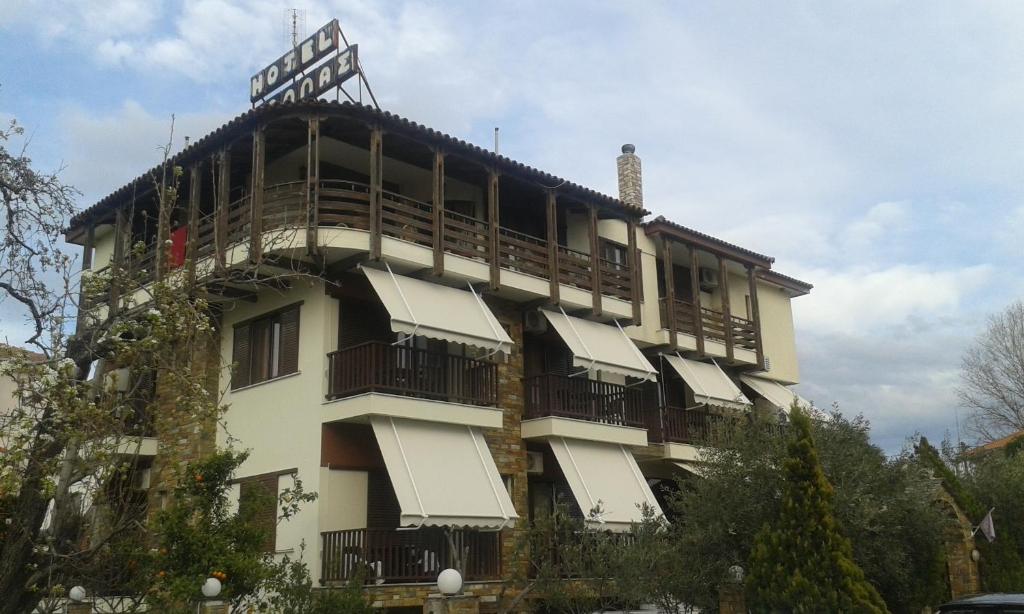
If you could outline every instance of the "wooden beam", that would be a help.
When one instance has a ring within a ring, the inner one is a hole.
[[[445,181],[444,152],[439,149],[434,149],[432,172],[432,178],[433,193],[432,197],[433,231],[433,274],[439,276],[444,273],[445,212],[444,204],[445,198]]]
[[[499,242],[500,238],[499,195],[499,175],[495,169],[489,169],[487,181],[487,195],[490,247],[489,253],[490,259],[490,285],[492,290],[498,290],[500,286],[500,249]]]
[[[382,166],[382,129],[378,126],[371,127],[369,147],[370,159],[369,163],[370,177],[369,197],[370,203],[370,259],[379,260],[382,255],[382,193],[383,189]]]
[[[672,242],[667,236],[662,235],[662,249],[663,271],[665,290],[665,298],[666,320],[665,324],[669,331],[669,344],[673,350],[678,350],[678,332],[676,320],[674,268],[672,257]]]
[[[91,270],[92,266],[95,237],[95,222],[90,222],[87,228],[85,242],[83,246],[82,269],[83,275],[80,281],[78,317],[76,319],[76,333],[80,333],[83,327],[85,306],[87,301],[83,283],[85,275],[85,272]]]
[[[636,246],[636,221],[631,218],[626,221],[627,229],[627,260],[630,276],[630,287],[631,291],[630,295],[632,306],[632,319],[634,325],[640,325],[642,321],[642,307],[640,297],[640,287],[643,282],[642,276],[639,273],[637,247]]]
[[[320,182],[319,175],[320,149],[319,128],[320,120],[318,115],[309,115],[308,120],[307,145],[307,182],[304,201],[306,224],[306,255],[315,256],[319,254],[318,235],[318,224]]]
[[[732,362],[734,359],[734,343],[730,301],[728,273],[727,262],[725,258],[717,256],[719,268],[719,291],[721,298],[721,308],[725,335],[726,355],[728,361]]]
[[[252,171],[251,212],[251,233],[249,258],[252,263],[259,263],[262,255],[263,202],[264,198],[265,168],[265,127],[261,124],[253,132]]]
[[[590,259],[592,294],[592,311],[595,316],[600,316],[602,312],[602,301],[600,259],[600,252],[598,232],[598,216],[596,207],[592,204],[588,204],[587,208],[588,216],[588,234],[590,249]]]
[[[118,207],[115,218],[113,253],[111,267],[114,272],[114,279],[111,284],[108,305],[109,315],[113,315],[119,310],[120,288],[119,280],[125,269],[126,260],[125,249],[126,245],[125,236],[126,232],[130,232],[130,227],[123,207]]]
[[[705,353],[705,341],[703,327],[703,318],[701,300],[701,292],[699,280],[699,259],[697,249],[695,245],[689,244],[690,257],[691,288],[693,297],[693,308],[697,353],[703,356]]]
[[[215,192],[215,208],[216,212],[215,221],[215,262],[217,270],[223,270],[226,266],[227,228],[230,193],[231,168],[231,153],[229,148],[225,148],[218,153],[217,157],[218,161],[217,166],[218,177],[217,182],[217,188]]]
[[[549,290],[550,298],[553,304],[560,304],[559,259],[557,213],[557,192],[553,189],[548,189],[547,194],[546,206],[547,226],[547,235],[549,266]]]
[[[756,345],[757,366],[759,370],[764,370],[766,366],[762,337],[757,288],[757,280],[756,267],[752,266],[748,266],[747,268],[751,313],[749,314],[754,326]]]
[[[196,258],[200,201],[201,197],[202,173],[202,165],[200,161],[191,165],[189,170],[190,184],[188,203],[188,224],[186,248],[186,260],[188,284],[190,288],[195,285],[196,275]]]

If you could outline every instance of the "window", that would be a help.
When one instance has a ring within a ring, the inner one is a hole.
[[[235,326],[234,331],[232,360],[235,366],[232,378],[232,388],[235,389],[297,372],[298,362],[299,303]]]
[[[262,550],[266,552],[274,552],[276,548],[276,538],[278,491],[278,473],[239,480],[239,515],[248,523],[258,528],[262,533]]]
[[[628,265],[627,258],[627,247],[603,238],[600,238],[600,258],[624,268]]]

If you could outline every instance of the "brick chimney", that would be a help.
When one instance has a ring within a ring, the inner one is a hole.
[[[622,153],[617,159],[619,194],[620,200],[637,207],[643,207],[641,160],[635,153],[635,146],[631,144],[624,144],[621,149]]]

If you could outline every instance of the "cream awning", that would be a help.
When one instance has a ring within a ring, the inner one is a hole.
[[[703,471],[697,463],[685,461],[672,461],[673,465],[686,472],[694,475],[698,477],[703,477]]]
[[[790,389],[773,380],[747,375],[740,375],[741,381],[749,386],[759,395],[778,408],[788,413],[795,401],[802,409],[811,409],[811,403],[801,397]]]
[[[391,317],[391,328],[395,332],[466,344],[507,353],[511,350],[513,342],[490,310],[479,296],[472,292],[395,274],[389,270],[385,271],[363,267],[363,271]]]
[[[646,503],[653,507],[657,515],[663,514],[653,494],[634,457],[624,446],[576,439],[552,438],[549,443],[578,504],[591,526],[614,531],[628,531],[631,523],[642,522],[641,506]],[[589,512],[599,506],[602,512],[595,521],[589,519]]]
[[[374,416],[370,420],[401,510],[400,526],[461,526],[497,529],[513,525],[517,515],[482,434],[474,427]]]
[[[684,380],[693,391],[696,403],[739,409],[747,408],[751,403],[731,379],[715,364],[710,364],[682,358],[677,355],[664,354],[664,358]]]
[[[542,312],[568,346],[573,355],[573,366],[594,370],[606,371],[632,377],[653,381],[657,379],[657,371],[618,325],[609,325],[569,316],[562,312],[555,312],[541,309]]]

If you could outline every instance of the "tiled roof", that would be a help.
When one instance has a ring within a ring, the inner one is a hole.
[[[735,252],[746,256],[753,260],[760,261],[769,267],[774,261],[774,257],[767,256],[717,238],[707,234],[681,225],[671,221],[663,216],[659,216],[643,225],[648,229],[648,234],[653,234],[659,231],[659,225],[672,230],[677,234],[699,239],[720,247],[724,250]]]
[[[495,165],[499,171],[516,171],[546,185],[557,185],[562,189],[610,206],[621,208],[636,215],[644,215],[649,213],[641,208],[498,154],[395,114],[347,101],[342,102],[315,100],[262,106],[248,111],[236,117],[211,133],[199,139],[172,157],[170,163],[181,165],[185,162],[198,159],[214,147],[227,140],[229,136],[265,117],[292,112],[314,110],[330,114],[355,116],[367,121],[380,122],[383,127],[415,134],[421,138],[444,146],[454,153],[474,156]],[[88,219],[105,213],[118,201],[127,198],[133,188],[148,180],[151,175],[159,171],[161,165],[157,165],[131,182],[113,192],[78,214],[71,221],[71,228],[76,227]]]
[[[761,272],[760,276],[767,281],[771,281],[790,289],[805,294],[809,293],[812,288],[813,290],[813,285],[809,283],[790,276],[788,276],[773,270],[767,270]]]
[[[978,456],[996,450],[1005,448],[1020,438],[1024,437],[1024,430],[1021,430],[1002,438],[971,449],[965,452],[965,456]]]
[[[22,356],[33,362],[42,362],[47,358],[41,353],[33,352],[23,348],[6,344],[0,343],[0,359],[7,358],[18,355]]]

